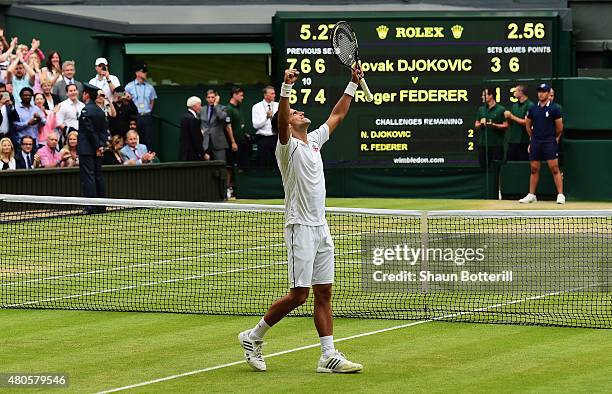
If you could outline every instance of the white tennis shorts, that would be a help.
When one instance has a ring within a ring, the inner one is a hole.
[[[334,275],[334,244],[327,224],[320,226],[309,226],[297,224],[293,224],[285,227],[285,237],[288,253],[288,275],[291,288],[300,287],[309,287],[313,285],[333,283]]]

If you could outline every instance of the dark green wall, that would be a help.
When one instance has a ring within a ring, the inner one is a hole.
[[[106,183],[106,193],[108,198],[196,201],[222,201],[225,195],[225,178],[226,174],[224,162],[219,161],[175,163],[152,164],[137,166],[103,166],[103,173]],[[53,196],[71,196],[78,197],[82,196],[78,168],[54,168],[44,169],[0,171],[0,194],[44,195]]]
[[[564,143],[564,150],[565,156],[564,163],[564,177],[566,192],[569,199],[576,200],[597,200],[612,201],[612,166],[610,162],[610,155],[612,151],[612,140],[566,140]]]

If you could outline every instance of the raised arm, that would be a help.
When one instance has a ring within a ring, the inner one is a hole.
[[[29,78],[30,85],[33,86],[35,82],[35,74],[36,76],[35,70],[31,67],[29,65],[23,58],[22,56],[21,58],[20,58],[27,75]]]
[[[19,62],[19,58],[17,56],[9,65],[7,69],[6,81],[7,79],[8,83],[12,83],[12,79],[14,75],[15,71],[16,68]]]
[[[283,146],[287,144],[291,136],[289,128],[290,109],[289,98],[291,92],[292,86],[299,76],[299,72],[294,69],[287,69],[285,72],[284,82],[281,88],[281,92],[278,113],[278,134],[279,140]]]
[[[354,94],[360,79],[363,77],[363,72],[358,68],[353,69],[351,82],[339,100],[334,107],[329,117],[325,123],[326,123],[329,129],[329,134],[331,135],[335,129],[342,121],[348,112],[353,99]]]
[[[10,45],[5,52],[0,55],[0,61],[3,62],[9,60],[15,48],[17,41],[17,37],[14,37],[11,41]],[[3,37],[2,36],[3,40],[7,40]]]

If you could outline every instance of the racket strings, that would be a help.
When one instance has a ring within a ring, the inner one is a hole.
[[[338,25],[333,33],[332,40],[332,44],[335,54],[341,63],[351,68],[356,61],[355,56],[357,48],[357,43],[353,31],[346,25]]]

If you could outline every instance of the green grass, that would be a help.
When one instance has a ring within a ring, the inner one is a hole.
[[[314,370],[319,354],[317,347],[268,359],[269,372],[256,374],[243,364],[141,387],[134,392],[304,392],[377,392],[551,392],[608,392],[612,372],[612,330],[600,330],[452,323],[427,323],[338,343],[337,347],[352,358],[364,364],[364,373],[351,376],[332,376],[316,374]],[[53,371],[69,373],[71,381],[70,392],[92,392],[115,388],[241,360],[241,352],[235,340],[236,333],[257,322],[253,317],[214,316],[107,312],[1,310],[0,319],[2,372],[36,372]],[[266,352],[271,353],[316,343],[317,339],[310,318],[288,318],[272,329],[267,338]],[[380,320],[335,319],[336,339],[395,326],[403,322]]]
[[[135,392],[373,392],[551,392],[609,392],[612,373],[612,330],[433,322],[429,322],[391,331],[340,342],[336,346],[353,359],[365,365],[364,373],[353,376],[330,376],[313,373],[320,352],[317,347],[268,358],[269,372],[252,373],[245,363],[137,388]],[[64,372],[70,375],[70,392],[93,392],[120,387],[241,360],[241,352],[236,342],[236,333],[256,324],[258,317],[155,313],[50,310],[0,310],[0,372]],[[557,204],[540,203],[526,207],[511,202],[456,200],[342,199],[328,199],[327,205],[403,209],[503,209],[499,204],[508,204],[513,208],[558,209]],[[269,354],[316,343],[317,338],[311,318],[292,317],[284,320],[269,332],[265,352]],[[164,234],[164,228],[186,226],[193,231],[184,233],[176,248],[168,248],[169,257],[180,258],[194,252],[190,247],[220,247],[196,237],[206,229],[206,223],[187,218],[166,218],[162,227],[147,227],[151,235],[141,240],[151,242]],[[341,319],[335,319],[335,339],[409,323],[404,320]],[[66,272],[79,272],[81,267],[69,265],[71,258],[87,252],[94,259],[99,250],[86,248],[90,240],[82,239],[56,251],[55,258],[66,258]],[[134,230],[147,224],[146,220],[129,228],[118,229],[100,219],[89,236],[95,237],[97,232],[109,232],[122,239],[134,234]],[[16,264],[27,255],[27,249],[17,255],[4,238],[0,244],[0,274],[9,263]],[[120,263],[140,263],[150,256],[135,253],[127,243],[118,249],[123,259]],[[145,288],[134,292],[145,303],[175,305],[179,301],[151,295]],[[612,204],[588,203],[569,203],[562,209],[590,209],[611,208]],[[59,217],[51,220],[57,237],[63,239],[71,233]],[[196,282],[203,298],[209,292],[215,291],[214,282]],[[187,262],[175,264],[186,275],[202,269]],[[53,245],[52,240],[39,239],[30,241],[30,246]],[[215,261],[230,266],[241,263],[238,257]],[[150,277],[164,274],[151,269],[145,273]],[[264,201],[240,201],[238,202],[283,203],[279,200]],[[276,234],[273,242],[282,242],[282,234]],[[35,222],[22,222],[22,231]],[[84,303],[102,299],[84,297]],[[251,234],[251,241],[257,244],[258,238]],[[35,392],[21,389],[18,393]],[[230,298],[228,303],[240,301]]]

